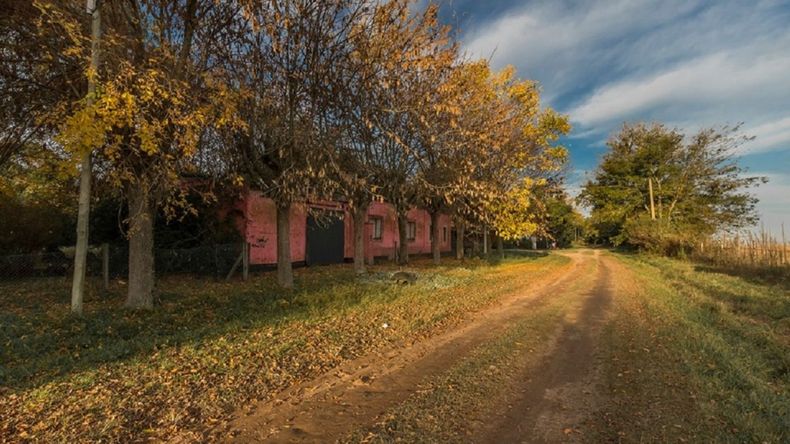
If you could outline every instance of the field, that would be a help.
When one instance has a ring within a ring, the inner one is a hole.
[[[418,263],[414,266],[421,278],[414,286],[398,286],[385,279],[386,267],[378,267],[370,279],[358,280],[348,266],[298,270],[296,291],[279,290],[271,273],[243,282],[215,282],[183,277],[160,281],[159,304],[153,313],[122,311],[123,287],[117,283],[109,295],[95,291],[85,304],[87,313],[81,319],[68,316],[69,285],[61,279],[0,283],[0,341],[2,348],[0,375],[0,436],[8,439],[31,438],[52,442],[167,438],[178,434],[197,441],[220,429],[223,421],[239,406],[257,399],[264,399],[283,389],[332,368],[342,362],[402,341],[412,341],[450,327],[468,314],[525,285],[532,278],[561,271],[568,261],[565,257],[519,257],[497,266],[474,261],[437,268]]]
[[[420,261],[412,267],[421,275],[416,285],[399,286],[386,279],[392,267],[378,266],[369,276],[357,279],[346,265],[298,270],[296,291],[278,290],[271,275],[256,276],[249,282],[215,282],[183,277],[161,281],[158,307],[152,314],[121,311],[123,287],[117,282],[110,293],[92,293],[83,319],[68,316],[68,286],[62,280],[3,282],[1,291],[0,441],[33,440],[51,442],[174,440],[186,441],[335,440],[346,442],[507,442],[518,440],[585,442],[787,442],[790,419],[790,291],[786,281],[745,277],[696,263],[594,250],[575,250],[543,257],[515,255],[500,263],[449,261],[439,268]]]
[[[607,345],[605,390],[611,395],[610,405],[598,417],[603,439],[614,439],[620,434],[627,434],[631,441],[752,442],[787,442],[790,425],[790,289],[785,283],[770,283],[713,271],[709,267],[665,259],[635,256],[621,258],[634,277],[617,283],[630,297],[617,299],[613,316],[604,336]]]

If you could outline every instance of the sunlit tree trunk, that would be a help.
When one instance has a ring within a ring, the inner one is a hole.
[[[137,309],[149,309],[153,308],[154,272],[154,215],[152,201],[147,184],[142,180],[130,185],[128,194],[129,202],[129,283],[126,307]]]
[[[72,284],[71,303],[71,310],[73,314],[82,315],[83,305],[89,236],[90,203],[92,174],[91,150],[82,153],[79,190],[77,228],[77,236],[74,260],[74,271]],[[91,25],[92,35],[91,60],[91,70],[98,73],[100,59],[101,19],[99,0],[93,7]],[[88,87],[87,106],[90,107],[95,99],[96,83],[95,77],[91,76],[88,80]]]
[[[464,260],[464,246],[465,226],[463,221],[460,217],[456,222],[456,259],[460,260]]]
[[[488,233],[488,228],[484,223],[483,228],[483,255],[486,259],[487,258],[489,257],[489,253],[490,246],[489,248]]]
[[[291,203],[277,205],[277,273],[278,283],[281,287],[288,288],[293,288],[293,275],[290,242],[290,213]]]

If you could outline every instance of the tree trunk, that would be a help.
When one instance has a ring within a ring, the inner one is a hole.
[[[367,213],[367,205],[363,206],[358,205],[354,207],[353,215],[354,233],[354,269],[357,274],[366,274],[365,259],[365,221]]]
[[[483,256],[488,259],[489,255],[488,232],[488,228],[485,224],[483,227]]]
[[[278,284],[284,288],[293,288],[293,275],[291,254],[290,241],[290,212],[291,204],[288,203],[277,206],[277,272]]]
[[[399,247],[398,262],[399,265],[404,265],[408,264],[409,260],[408,253],[408,246],[409,242],[408,237],[408,220],[406,214],[398,214],[398,226],[400,243]]]
[[[460,260],[464,260],[464,245],[465,227],[463,222],[459,218],[456,222],[456,259]]]
[[[431,227],[431,250],[434,264],[439,266],[441,259],[440,243],[441,241],[439,235],[440,234],[439,225],[439,211],[433,211],[430,213]]]
[[[532,236],[530,237],[532,248],[532,250],[537,250],[537,238],[536,236]]]
[[[74,269],[71,298],[71,310],[73,314],[82,315],[83,305],[89,236],[90,203],[92,174],[91,151],[89,150],[82,155],[80,176],[77,225],[77,236],[74,260]],[[96,73],[99,68],[100,58],[101,16],[99,6],[97,4],[92,12],[91,29],[92,34],[91,47],[91,67]],[[93,104],[96,87],[95,78],[91,77],[88,82],[87,104],[89,108]]]
[[[154,235],[153,231],[154,221],[153,207],[150,194],[145,183],[139,182],[129,187],[129,260],[128,293],[125,307],[136,309],[153,309],[154,269]]]
[[[502,236],[498,235],[496,237],[496,246],[499,258],[499,259],[504,260],[505,256],[504,251],[504,244]]]

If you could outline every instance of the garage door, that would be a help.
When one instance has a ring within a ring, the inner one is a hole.
[[[307,221],[307,250],[306,261],[308,265],[321,265],[339,263],[344,261],[344,231],[343,213],[337,212],[327,212],[317,216],[309,215]]]

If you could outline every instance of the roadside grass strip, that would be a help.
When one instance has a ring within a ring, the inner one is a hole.
[[[704,271],[690,263],[659,258],[619,256],[620,261],[633,271],[634,281],[620,281],[620,294],[629,295],[615,299],[615,316],[605,336],[609,342],[607,389],[613,399],[607,411],[601,414],[600,433],[595,439],[631,442],[754,442],[781,443],[790,440],[790,351],[790,293],[781,287],[752,283],[742,278]]]

